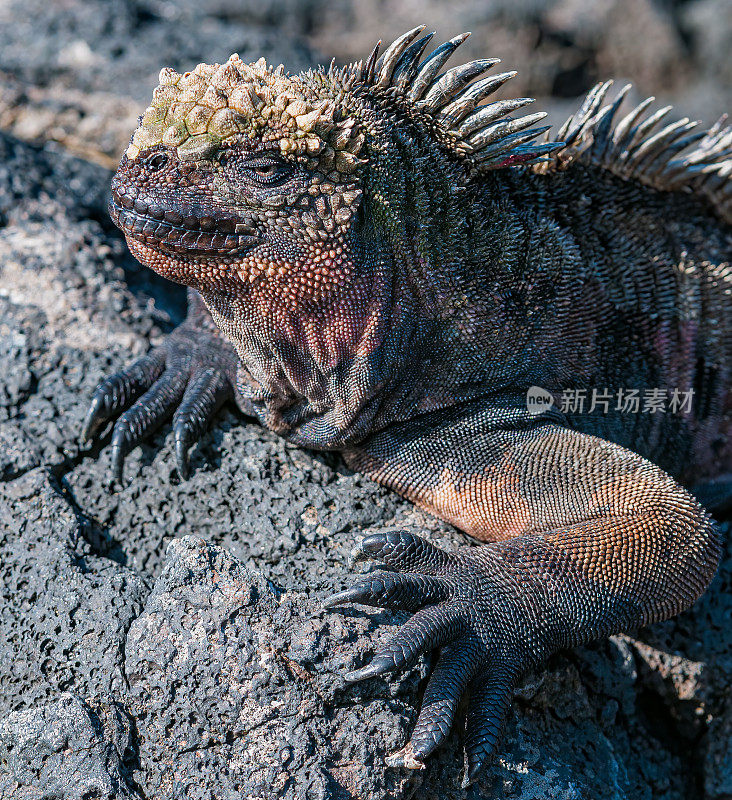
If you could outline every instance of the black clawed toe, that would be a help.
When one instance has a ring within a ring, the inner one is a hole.
[[[114,478],[121,483],[124,460],[128,453],[172,417],[177,465],[181,477],[185,479],[189,473],[189,449],[200,437],[216,413],[228,399],[233,399],[237,365],[237,358],[232,346],[217,333],[210,331],[202,322],[193,320],[180,326],[168,336],[163,345],[101,383],[94,395],[84,423],[82,440],[89,439],[111,419],[118,418],[113,428],[111,446]]]
[[[432,605],[449,599],[451,590],[448,583],[435,577],[412,574],[379,571],[368,575],[349,589],[332,596],[324,604],[328,608],[352,602],[395,610],[416,611],[427,605]]]
[[[427,758],[446,738],[451,728],[459,702],[480,664],[481,652],[478,642],[464,639],[459,642],[443,649],[436,666],[429,680],[422,703],[418,719],[410,740],[411,749],[415,758],[421,761]]]
[[[345,674],[344,678],[346,682],[353,683],[362,681],[385,674],[396,669],[394,659],[389,655],[378,655],[367,665],[358,670],[355,670]]]
[[[353,562],[370,560],[379,561],[392,568],[405,572],[418,571],[426,575],[435,575],[450,563],[451,556],[420,537],[403,530],[396,529],[365,536],[354,549],[351,555]]]
[[[139,359],[129,366],[106,379],[99,385],[94,394],[85,418],[81,434],[81,442],[90,440],[105,423],[125,410],[139,397],[153,385],[165,368],[165,356],[159,349]]]
[[[440,656],[426,688],[419,716],[409,743],[387,760],[387,764],[422,770],[426,758],[445,740],[452,726],[460,699],[470,686],[472,694],[466,721],[465,746],[465,786],[474,781],[496,748],[511,702],[514,687],[523,669],[518,665],[530,663],[525,653],[540,651],[528,616],[519,601],[507,602],[501,554],[491,555],[490,548],[481,548],[481,557],[474,557],[478,549],[449,554],[417,536],[399,529],[365,537],[353,551],[354,561],[374,559],[393,571],[379,570],[361,577],[351,588],[332,596],[325,604],[331,607],[350,602],[416,612],[367,665],[344,676],[351,683],[413,666],[421,655],[440,648]]]
[[[208,368],[201,372],[189,383],[182,400],[173,418],[173,426],[177,467],[182,478],[187,479],[189,472],[189,449],[200,437],[206,429],[211,420],[226,401],[232,397],[231,386],[226,376],[216,369]]]
[[[474,683],[465,723],[464,749],[465,753],[465,774],[463,782],[464,789],[478,778],[488,759],[495,751],[511,705],[514,691],[520,672],[517,668],[497,664],[493,669],[482,674]]]
[[[442,605],[427,607],[415,615],[402,626],[399,631],[375,657],[368,666],[346,676],[346,680],[355,681],[396,670],[408,668],[414,665],[422,654],[448,643],[459,637],[465,628],[464,610],[459,604],[447,603]]]
[[[127,411],[119,419],[114,427],[111,447],[114,477],[118,482],[122,482],[123,463],[126,456],[131,450],[156,430],[170,417],[184,393],[187,380],[185,373],[166,371],[142,397]]]

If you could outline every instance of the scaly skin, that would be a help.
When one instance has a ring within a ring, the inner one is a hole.
[[[173,413],[180,470],[187,473],[186,450],[228,396],[272,430],[306,447],[342,451],[347,463],[481,540],[485,545],[447,554],[405,530],[371,535],[358,544],[356,558],[380,560],[388,569],[364,576],[329,604],[353,601],[416,613],[353,681],[407,666],[429,649],[442,648],[412,738],[390,762],[418,769],[448,733],[462,692],[471,689],[465,736],[466,782],[472,781],[493,752],[518,679],[556,650],[674,615],[694,602],[714,575],[721,548],[711,518],[679,481],[721,486],[730,472],[729,361],[731,342],[727,133],[719,128],[684,141],[692,126],[671,126],[651,139],[638,114],[612,128],[616,105],[595,116],[607,86],[592,91],[584,108],[562,130],[565,143],[527,144],[544,129],[525,130],[541,116],[501,120],[528,99],[474,107],[511,74],[470,82],[495,63],[481,60],[438,76],[442,64],[464,37],[457,37],[418,63],[427,42],[418,29],[399,39],[377,63],[291,77],[262,64],[203,65],[181,77],[167,69],[114,179],[110,210],[136,257],[162,275],[191,287],[189,317],[163,347],[100,386],[88,415],[87,435],[131,405],[115,424],[113,442],[118,473],[125,453]],[[695,390],[694,403],[683,413],[561,413],[556,407],[535,416],[526,409],[526,391],[535,385],[559,396],[564,388]],[[685,158],[674,160],[680,149],[697,144]]]

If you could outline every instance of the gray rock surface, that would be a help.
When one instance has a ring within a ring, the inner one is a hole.
[[[262,574],[247,569],[226,550],[192,535],[169,543],[165,565],[148,599],[144,612],[131,626],[126,643],[126,667],[129,684],[129,704],[136,719],[140,741],[141,788],[146,797],[229,798],[325,798],[340,796],[394,798],[406,796],[407,775],[384,767],[383,752],[399,746],[411,715],[410,699],[424,670],[413,672],[384,691],[349,689],[339,675],[355,667],[358,649],[353,644],[375,627],[365,616],[327,614],[302,592],[289,592],[280,598]]]
[[[112,560],[96,555],[85,539],[78,515],[53,475],[43,469],[34,469],[13,480],[0,483],[0,546],[2,550],[2,613],[0,620],[0,711],[4,713],[24,708],[55,697],[59,690],[73,690],[83,694],[116,694],[124,689],[124,645],[129,625],[140,613],[146,590],[144,582],[136,573]]]
[[[732,796],[732,555],[729,550],[710,592],[689,612],[664,624],[554,657],[546,670],[527,678],[517,697],[500,753],[479,786],[462,791],[459,729],[421,774],[384,768],[384,757],[405,742],[430,665],[426,659],[405,675],[348,688],[340,675],[366,661],[401,618],[364,608],[323,612],[318,601],[346,581],[348,552],[361,532],[387,525],[410,526],[446,546],[466,545],[467,538],[343,467],[337,457],[297,450],[227,410],[193,452],[191,480],[179,481],[167,428],[129,456],[124,487],[112,484],[107,437],[94,446],[79,444],[78,433],[88,399],[101,378],[141,353],[182,317],[184,293],[138,268],[105,215],[108,170],[67,154],[66,147],[104,161],[122,148],[161,62],[177,66],[224,57],[231,49],[300,66],[309,51],[274,35],[276,24],[312,38],[343,23],[335,16],[307,20],[318,6],[289,0],[260,4],[217,0],[204,11],[190,2],[3,4],[0,8],[0,126],[64,143],[34,146],[0,133],[0,618],[0,798],[271,798],[481,800],[489,798],[723,800]],[[608,19],[582,3],[515,3],[501,18],[545,19],[550,12],[599,41],[607,35]],[[706,31],[716,12],[708,0],[647,10],[676,22],[683,5],[694,30]],[[468,11],[458,4],[449,29],[465,25]],[[410,13],[393,7],[395,31]],[[448,12],[435,6],[420,10],[420,18]]]
[[[135,759],[130,719],[119,704],[91,699],[84,702],[74,695],[63,693],[59,699],[41,707],[11,714],[0,723],[0,751],[7,772],[0,781],[0,798],[14,798],[18,800],[36,800],[40,798],[114,798],[138,800],[142,797],[131,782],[128,761]]]

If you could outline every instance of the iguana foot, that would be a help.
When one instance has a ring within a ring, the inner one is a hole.
[[[327,608],[353,601],[377,607],[417,612],[364,668],[345,675],[347,681],[357,681],[412,666],[422,654],[441,647],[440,655],[427,687],[414,731],[408,744],[386,760],[390,765],[422,770],[426,758],[445,740],[453,723],[458,703],[466,689],[471,692],[464,732],[465,768],[464,787],[473,782],[497,746],[518,678],[539,651],[538,633],[530,634],[532,626],[525,599],[501,580],[500,557],[485,556],[488,547],[470,548],[459,553],[447,553],[415,535],[399,530],[370,535],[362,540],[352,553],[354,561],[372,560],[381,562],[385,569],[366,574],[349,589],[326,600]]]
[[[108,421],[120,415],[114,425],[112,436],[112,459],[115,478],[121,482],[124,459],[129,452],[172,416],[177,466],[181,477],[187,478],[189,473],[189,447],[196,442],[225,401],[234,398],[237,357],[231,345],[219,335],[190,322],[185,322],[170,334],[162,345],[102,382],[95,391],[82,430],[82,440],[88,440]]]

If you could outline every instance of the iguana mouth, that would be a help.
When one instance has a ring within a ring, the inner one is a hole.
[[[198,216],[193,214],[185,215],[167,205],[157,204],[153,198],[144,196],[133,197],[128,193],[113,191],[108,208],[112,220],[126,235],[160,251],[177,255],[218,257],[244,252],[261,242],[254,228],[238,219],[225,216],[212,209],[210,214]]]

